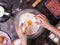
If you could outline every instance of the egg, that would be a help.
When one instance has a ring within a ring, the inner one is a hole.
[[[28,26],[31,26],[32,25],[32,21],[30,20],[28,21],[27,22]]]
[[[58,38],[54,38],[54,42],[58,43],[59,41],[59,39]]]
[[[54,34],[50,34],[50,36],[48,36],[52,39],[56,37],[55,36]]]
[[[32,19],[27,21],[27,25],[29,26],[33,25],[31,24],[36,22],[36,19],[33,17]]]
[[[0,43],[3,43],[4,39],[4,37],[0,36]]]

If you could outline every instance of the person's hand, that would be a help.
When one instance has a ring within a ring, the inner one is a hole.
[[[46,18],[47,17],[42,14],[39,15],[33,17],[37,18],[35,19],[37,20],[36,23],[47,29],[55,34],[60,38],[60,30],[55,27],[49,23],[48,19]],[[39,18],[39,22],[38,20]]]
[[[42,14],[34,16],[36,18],[37,22],[36,23],[41,25],[42,27],[47,28],[48,28],[50,24],[47,18],[47,17]],[[38,22],[38,20],[39,20],[39,21]]]
[[[22,45],[27,45],[27,40],[26,29],[24,33],[22,30],[22,28],[23,24],[21,23],[17,29],[16,27],[16,31],[22,43]]]

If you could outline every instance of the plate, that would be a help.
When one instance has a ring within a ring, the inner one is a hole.
[[[11,39],[10,38],[7,33],[6,33],[2,31],[0,31],[0,36],[4,37],[4,41],[3,41],[2,45],[12,45]]]

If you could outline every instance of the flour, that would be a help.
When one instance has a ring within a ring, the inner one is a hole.
[[[32,21],[32,24],[29,28],[28,26],[27,35],[30,35],[35,34],[38,30],[40,26],[35,23],[36,21],[36,19],[34,17],[35,15],[31,13],[25,13],[26,14],[22,14],[20,17],[20,19],[19,23],[24,23],[30,20]]]

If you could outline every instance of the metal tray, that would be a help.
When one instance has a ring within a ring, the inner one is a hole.
[[[50,12],[54,15],[54,18],[55,16],[57,20],[58,18],[59,20],[60,16],[59,17],[55,15],[53,11],[51,11],[51,9],[46,5],[52,0],[47,0],[45,4],[45,5]]]

